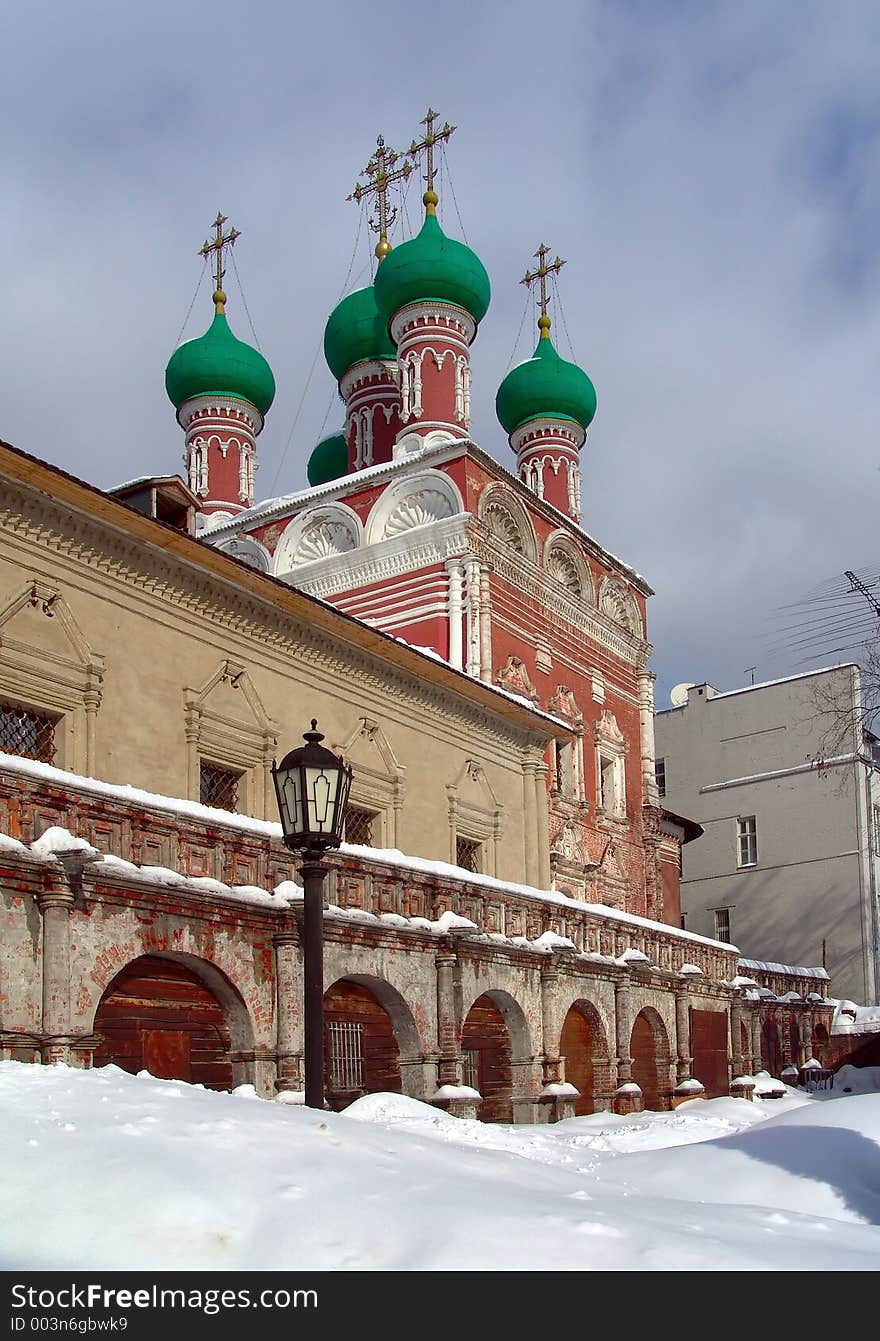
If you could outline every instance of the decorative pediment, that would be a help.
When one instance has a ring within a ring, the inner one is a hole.
[[[500,812],[501,807],[484,767],[480,761],[468,758],[452,784],[447,784],[447,794],[454,794],[461,802],[475,804],[490,813]]]
[[[362,527],[360,520],[351,508],[339,501],[326,505],[305,510],[292,519],[280,537],[275,551],[274,571],[281,578],[299,565],[346,554],[361,547]]]
[[[624,879],[614,842],[609,839],[599,863],[599,868],[603,877],[610,882],[618,882]]]
[[[572,557],[558,546],[550,551],[546,563],[546,571],[551,577],[576,595],[581,596],[581,583],[577,567]]]
[[[342,744],[334,745],[334,751],[355,765],[356,772],[359,776],[366,771],[375,777],[381,777],[394,781],[402,779],[407,769],[398,760],[381,725],[374,720],[365,716],[359,718],[357,726]]]
[[[268,573],[271,567],[271,561],[267,552],[261,544],[251,537],[247,536],[237,536],[232,539],[224,542],[217,546],[218,550],[231,556],[251,567],[261,572]]]
[[[552,714],[565,720],[576,726],[583,724],[583,715],[578,708],[574,695],[570,688],[564,685],[558,685],[548,704],[548,711]]]
[[[357,548],[357,537],[349,521],[331,517],[318,516],[304,528],[294,555],[294,563],[300,563],[341,554]]]
[[[500,542],[506,550],[514,552],[534,560],[536,553],[536,544],[533,530],[527,514],[517,499],[505,487],[494,485],[485,490],[480,501],[479,516],[489,535]]]
[[[247,737],[259,737],[261,743],[276,742],[278,725],[270,719],[248,671],[241,665],[231,660],[224,660],[199,688],[188,687],[183,690],[188,723],[214,724],[217,728],[237,732]]]
[[[616,752],[625,752],[628,746],[626,739],[618,724],[614,713],[609,709],[605,708],[595,726],[594,730],[597,743],[613,747]]]
[[[536,688],[529,676],[528,671],[523,661],[518,657],[510,655],[505,664],[497,673],[495,678],[498,685],[509,692],[520,695],[533,701],[537,701],[538,695]]]
[[[56,589],[39,579],[33,579],[14,594],[0,611],[0,648],[29,654],[39,660],[45,655],[60,665],[85,671],[91,668],[103,672],[103,658],[95,654],[63,595]]]
[[[600,594],[599,607],[602,613],[635,637],[643,637],[641,618],[635,600],[620,582],[612,578],[607,578],[603,584]]]
[[[399,479],[385,489],[373,506],[366,526],[366,542],[371,544],[387,539],[391,539],[417,528],[440,522],[464,512],[461,496],[453,480],[441,470],[427,470]]]
[[[569,819],[564,822],[553,845],[552,853],[570,865],[580,867],[591,864],[582,840],[579,828],[575,821]]]
[[[544,553],[544,568],[547,575],[573,595],[592,604],[596,603],[592,574],[583,556],[567,534],[556,531],[547,541]]]
[[[453,515],[453,506],[447,494],[435,489],[425,489],[400,500],[389,515],[385,527],[385,535],[390,537],[412,529]]]

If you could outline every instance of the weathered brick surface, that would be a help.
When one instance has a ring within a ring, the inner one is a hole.
[[[356,917],[330,913],[325,920],[324,982],[343,1002],[350,982],[369,993],[388,1022],[382,1047],[393,1037],[401,1090],[427,1100],[440,1083],[462,1083],[462,1046],[493,1047],[491,1116],[512,1114],[518,1120],[547,1121],[548,1105],[539,1101],[543,1085],[566,1077],[562,1035],[567,1016],[573,1008],[589,1019],[598,1039],[590,1076],[592,1108],[611,1105],[616,1085],[632,1077],[632,1057],[650,1102],[668,1105],[674,1082],[690,1074],[690,1040],[683,1037],[675,999],[728,1020],[737,951],[680,936],[673,928],[616,921],[598,909],[542,901],[526,891],[396,866],[378,856],[346,852],[331,855],[328,901]],[[0,1047],[4,1056],[86,1061],[100,1042],[93,1031],[102,998],[120,970],[143,956],[167,957],[193,971],[223,1007],[234,1083],[253,1082],[265,1096],[302,1085],[302,972],[298,908],[250,903],[180,885],[148,884],[126,869],[95,862],[85,867],[82,894],[74,898],[60,865],[7,849],[0,856]],[[263,833],[153,810],[10,775],[0,778],[0,827],[15,828],[22,842],[31,842],[50,824],[63,824],[101,849],[130,861],[178,865],[180,872],[271,887],[295,873],[292,857]],[[762,1009],[780,1028],[780,1059],[795,1054],[802,1040],[801,1016],[809,1008],[811,1025],[830,1016],[830,1007],[802,1002],[771,1003]],[[396,920],[416,916],[434,921],[450,910],[478,924],[445,936]],[[548,930],[569,938],[576,947],[543,952],[531,943]],[[684,960],[702,966],[703,976],[683,979],[678,972]],[[739,1009],[748,1042],[753,1007],[743,1002]],[[641,950],[649,961],[615,962],[628,950]],[[70,980],[60,977],[67,954]]]

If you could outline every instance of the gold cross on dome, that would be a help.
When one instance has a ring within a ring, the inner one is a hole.
[[[227,246],[231,248],[241,233],[233,227],[224,235],[223,226],[228,220],[219,211],[213,225],[216,235],[213,241],[205,241],[198,254],[207,260],[214,253],[213,269],[215,288],[213,298],[216,313],[224,314],[226,297],[222,284],[226,272],[224,264],[224,250]]]
[[[539,303],[541,315],[538,320],[538,324],[541,334],[541,338],[549,338],[549,330],[552,322],[547,312],[548,299],[546,281],[548,275],[558,273],[566,262],[557,255],[553,263],[547,264],[546,257],[550,254],[550,250],[545,244],[541,245],[534,255],[538,258],[539,263],[536,269],[531,272],[527,271],[521,282],[527,286],[530,291],[535,282],[539,282]]]
[[[408,179],[413,170],[413,165],[406,159],[397,167],[401,154],[385,145],[384,136],[378,135],[376,150],[362,172],[370,180],[363,186],[359,181],[346,200],[359,202],[370,195],[376,195],[376,214],[369,219],[369,227],[380,236],[374,250],[380,263],[391,249],[387,236],[388,230],[397,217],[397,207],[388,208],[388,189],[395,182]]]
[[[434,123],[438,115],[430,107],[420,124],[426,127],[426,134],[420,142],[413,141],[408,151],[411,156],[416,157],[423,152],[425,153],[426,169],[425,180],[427,184],[423,199],[427,214],[435,214],[438,197],[434,189],[434,180],[436,173],[434,162],[434,145],[448,140],[456,128],[446,122],[440,131],[435,132]]]

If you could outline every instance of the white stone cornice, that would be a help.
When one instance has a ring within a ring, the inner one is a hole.
[[[510,436],[510,447],[518,454],[533,450],[538,450],[554,445],[578,452],[586,439],[586,431],[580,426],[571,421],[548,419],[536,419],[519,426]]]
[[[360,384],[372,378],[382,379],[376,385],[376,390],[382,389],[396,390],[396,360],[372,360],[356,364],[344,373],[339,383],[339,390],[341,396],[345,401]]]
[[[182,403],[177,412],[177,420],[187,432],[197,424],[202,425],[228,428],[230,420],[249,426],[254,437],[262,431],[264,421],[257,409],[248,401],[234,397],[219,397],[215,395],[194,397]]]
[[[421,333],[427,336],[429,328],[444,331],[452,342],[458,336],[458,342],[463,340],[465,349],[473,340],[476,333],[476,323],[466,310],[453,304],[438,302],[422,302],[408,305],[395,314],[391,321],[390,332],[395,344],[400,344],[402,339],[419,338],[418,322],[425,323]]]

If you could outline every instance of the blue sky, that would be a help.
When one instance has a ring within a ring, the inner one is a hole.
[[[6,128],[0,209],[2,437],[104,486],[140,473],[181,469],[182,436],[164,394],[163,373],[200,275],[197,249],[219,207],[243,233],[235,254],[249,309],[280,388],[260,443],[259,494],[278,489],[298,488],[319,430],[341,420],[322,358],[303,396],[328,311],[340,295],[358,228],[357,208],[344,202],[380,131],[398,148],[414,137],[428,102],[457,126],[440,189],[445,227],[460,236],[453,188],[466,233],[492,276],[493,302],[474,347],[474,438],[505,463],[514,461],[493,412],[495,390],[511,358],[525,298],[517,282],[541,240],[568,259],[559,284],[572,346],[597,386],[599,409],[583,455],[585,529],[644,574],[658,591],[649,611],[661,705],[670,684],[687,678],[735,688],[751,664],[762,678],[802,669],[799,649],[771,651],[782,623],[776,609],[844,568],[876,565],[877,403],[880,296],[877,249],[880,178],[880,8],[870,3],[773,5],[598,3],[400,5],[168,3],[134,6],[79,0],[77,5],[33,3],[4,19],[0,105]],[[212,315],[206,281],[185,333],[198,334]],[[248,339],[248,320],[231,274],[229,320]],[[369,263],[370,245],[362,233],[350,281]],[[526,357],[533,335],[527,323],[515,357]],[[553,331],[564,355],[569,345],[559,319]]]

